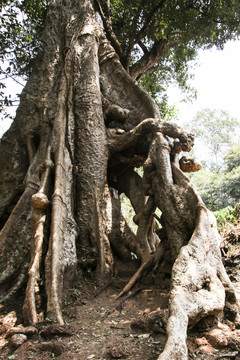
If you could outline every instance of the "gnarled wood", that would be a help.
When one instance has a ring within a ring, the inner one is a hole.
[[[41,186],[38,192],[32,196],[31,200],[31,204],[33,208],[32,216],[33,226],[33,232],[31,242],[31,262],[29,267],[28,276],[28,281],[25,294],[25,299],[23,307],[23,317],[32,324],[36,324],[38,320],[37,315],[36,302],[36,298],[37,292],[40,297],[40,291],[38,282],[40,281],[40,264],[41,260],[43,243],[44,239],[44,226],[46,219],[46,210],[49,205],[49,200],[45,193],[49,185],[50,171],[54,164],[49,159],[45,162],[44,166],[41,184]]]
[[[232,285],[225,271],[221,260],[218,235],[213,215],[206,209],[195,188],[181,170],[194,169],[186,161],[177,159],[181,151],[190,151],[195,137],[176,125],[161,120],[158,107],[147,93],[124,69],[97,20],[91,0],[57,0],[50,5],[44,36],[44,50],[36,63],[22,95],[15,121],[0,143],[1,160],[0,167],[1,178],[0,187],[0,247],[1,251],[0,272],[1,298],[3,302],[11,298],[24,288],[25,298],[23,310],[26,322],[36,323],[38,319],[38,309],[36,305],[37,282],[40,278],[43,282],[43,292],[47,297],[46,309],[40,309],[49,317],[60,324],[64,323],[61,306],[64,289],[75,279],[78,260],[81,266],[82,249],[86,249],[93,254],[98,282],[113,275],[114,261],[117,257],[130,263],[132,252],[139,258],[140,267],[120,295],[128,291],[145,272],[158,267],[162,274],[171,272],[172,282],[168,328],[168,339],[164,350],[158,359],[187,359],[186,339],[188,326],[194,324],[203,317],[223,311],[231,292],[231,302],[238,306]],[[138,227],[136,236],[130,229],[121,213],[119,196],[122,191],[128,196],[133,206]],[[143,178],[135,173],[134,167],[143,165],[144,171]],[[160,219],[154,214],[156,207],[162,212]],[[149,65],[155,59],[149,55],[147,60]],[[151,246],[151,240],[155,237],[157,246]],[[160,223],[156,226],[155,217]]]

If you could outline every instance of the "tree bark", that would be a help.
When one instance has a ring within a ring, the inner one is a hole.
[[[120,294],[127,292],[144,273],[159,265],[162,272],[172,271],[172,285],[167,345],[159,359],[187,359],[186,335],[188,324],[193,324],[203,317],[224,310],[226,289],[233,288],[222,264],[219,249],[219,239],[212,214],[206,209],[193,186],[180,169],[178,154],[182,151],[190,151],[195,138],[176,125],[163,122],[160,118],[158,108],[149,95],[124,69],[96,19],[92,1],[58,0],[50,5],[44,36],[44,50],[36,61],[28,82],[21,96],[21,100],[14,123],[1,140],[0,225],[0,247],[1,251],[0,266],[1,302],[6,302],[24,290],[23,315],[26,322],[37,323],[40,310],[37,299],[46,296],[45,315],[60,323],[64,323],[61,308],[64,290],[74,281],[83,250],[88,249],[97,261],[96,276],[100,283],[113,275],[115,257],[131,262],[131,253],[137,254],[140,265],[139,269]],[[137,235],[133,233],[122,215],[119,196],[122,191],[128,196],[136,213],[135,220],[138,225]],[[161,209],[161,229],[155,224],[155,208]],[[134,168],[143,165],[144,170],[143,178],[135,173]]]

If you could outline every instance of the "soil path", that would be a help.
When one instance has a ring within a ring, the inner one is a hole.
[[[85,277],[84,282],[77,283],[73,289],[69,290],[65,297],[63,307],[64,318],[66,322],[66,326],[60,327],[47,321],[40,323],[33,333],[26,332],[23,344],[19,346],[12,340],[13,328],[19,328],[14,311],[10,311],[0,316],[0,359],[19,360],[37,359],[42,360],[56,358],[60,360],[86,360],[90,359],[97,360],[117,359],[140,360],[156,360],[163,349],[166,339],[165,327],[168,315],[168,291],[161,289],[160,285],[152,284],[152,279],[148,276],[137,286],[141,290],[121,303],[115,301],[115,297],[127,282],[128,278],[117,278],[106,288],[98,293],[99,289],[94,284],[90,277]],[[188,338],[189,358],[205,360],[220,359],[240,359],[240,330],[234,329],[233,323],[218,323],[211,319],[206,323],[200,323],[198,327],[190,330]],[[239,272],[232,268],[230,270],[240,293]],[[116,304],[120,304],[115,309]]]

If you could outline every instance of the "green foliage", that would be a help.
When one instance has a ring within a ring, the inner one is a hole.
[[[161,85],[160,86],[161,82],[159,78],[160,77],[158,72],[148,75],[144,76],[140,81],[141,84],[148,92],[155,101],[159,107],[160,113],[161,116],[163,120],[168,121],[172,120],[177,122],[178,118],[178,110],[176,106],[172,106],[168,104],[168,98],[164,88]]]
[[[207,1],[171,0],[153,0],[147,1],[137,0],[133,2],[125,0],[112,0],[110,10],[114,31],[124,48],[130,43],[134,41],[141,31],[141,39],[145,40],[146,44],[150,47],[152,42],[164,39],[168,39],[171,33],[172,41],[181,39],[184,44],[192,42],[192,48],[197,47],[210,47],[215,45],[221,49],[225,41],[239,36],[239,18],[240,6],[238,1],[234,0],[229,0],[224,2],[221,0]],[[104,8],[106,5],[106,1],[101,1]],[[142,32],[143,26],[145,31]]]
[[[14,0],[15,1],[6,0],[1,2],[0,27],[1,25],[0,39],[0,60],[6,66],[2,66],[1,73],[8,76],[15,75],[27,76],[31,68],[31,61],[37,54],[41,43],[40,40],[44,24],[48,2],[44,0],[26,0],[22,1]]]
[[[31,71],[33,60],[38,54],[41,47],[41,35],[44,25],[48,2],[47,0],[26,0],[22,1],[16,0],[12,1],[8,0],[3,0],[0,5],[0,90],[0,113],[2,113],[4,118],[11,118],[7,111],[7,106],[13,106],[18,99],[12,99],[10,94],[6,94],[4,80],[9,77],[19,82],[16,78],[17,75],[27,79]]]
[[[191,179],[197,188],[203,200],[207,206],[210,210],[215,211],[224,208],[228,206],[233,206],[239,201],[240,197],[240,143],[238,144],[234,144],[225,155],[223,165],[220,170],[216,171],[202,170],[196,173],[190,175]]]
[[[207,170],[202,170],[190,175],[191,180],[197,188],[199,193],[207,207],[211,210],[214,211],[227,206],[228,204],[227,198],[220,196],[222,191],[222,176],[214,172]]]
[[[226,154],[225,153],[224,160],[226,168],[225,172],[230,172],[235,168],[239,167],[240,165],[240,143],[237,144],[232,146]]]
[[[197,114],[190,124],[187,124],[186,127],[190,132],[194,133],[196,137],[204,144],[208,147],[212,155],[212,159],[209,162],[209,168],[216,171],[220,169],[221,165],[220,161],[220,157],[229,145],[232,144],[233,134],[239,129],[240,123],[236,118],[231,117],[229,113],[223,110],[214,110],[208,108],[198,111]]]
[[[187,82],[191,76],[190,61],[196,58],[198,49],[216,47],[222,49],[226,41],[238,38],[240,33],[239,19],[240,11],[240,2],[235,0],[222,1],[222,0],[203,1],[175,0],[152,0],[148,1],[138,0],[133,2],[125,0],[99,0],[105,17],[110,21],[113,31],[120,46],[120,60],[125,67],[130,69],[141,60],[144,64],[150,53],[156,59],[148,68],[142,70],[141,77],[156,73],[149,85],[149,79],[144,80],[152,94],[157,92],[163,94],[170,82],[174,81],[178,83],[181,88],[189,94],[193,93]],[[18,75],[28,77],[32,67],[32,61],[37,55],[41,47],[41,36],[46,16],[49,0],[2,0],[0,7],[1,12],[0,17],[0,61],[2,65],[0,69],[0,76],[13,76]],[[163,118],[168,113],[174,111],[163,106]],[[6,95],[2,94],[2,101]],[[113,42],[113,37],[109,40]]]
[[[176,106],[174,104],[173,106],[168,104],[168,97],[165,95],[163,95],[162,98],[156,100],[157,105],[159,106],[160,114],[163,120],[168,121],[174,121],[174,122],[178,121],[179,112]]]
[[[232,169],[231,171],[226,173],[223,178],[222,185],[223,194],[225,195],[230,205],[231,204],[236,202],[236,200],[240,199],[240,167],[239,165],[236,169]]]
[[[121,200],[121,210],[123,215],[131,229],[136,233],[137,229],[137,225],[133,222],[133,218],[135,214],[134,210],[127,196],[123,193],[122,193],[120,198]]]
[[[226,223],[234,224],[239,220],[240,212],[240,203],[237,203],[235,207],[228,206],[224,208],[214,212],[215,215],[217,220],[219,232],[222,228],[222,227],[226,225]]]
[[[157,44],[161,43],[163,47],[158,63],[154,65],[154,70],[158,71],[166,82],[165,83],[169,81],[169,77],[177,81],[182,88],[188,89],[187,82],[189,78],[189,61],[195,59],[199,48],[210,48],[214,46],[221,50],[226,42],[226,41],[238,38],[240,33],[239,19],[240,11],[240,1],[232,0],[225,2],[221,0],[205,1],[173,0],[153,0],[149,1],[137,0],[133,2],[125,0],[119,0],[111,1],[110,9],[107,8],[107,0],[102,0],[101,3],[106,15],[110,13],[113,29],[119,41],[122,48],[123,56],[126,57],[131,53],[131,64],[135,63],[141,58],[147,55]]]

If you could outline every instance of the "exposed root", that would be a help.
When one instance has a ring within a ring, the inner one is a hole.
[[[47,197],[44,193],[48,186],[48,182],[51,169],[53,165],[51,161],[47,160],[44,165],[45,165],[45,169],[42,177],[41,186],[38,192],[32,196],[31,200],[31,204],[33,209],[32,215],[33,229],[33,233],[31,241],[31,261],[28,273],[28,281],[25,294],[25,299],[23,307],[23,316],[26,321],[32,324],[36,324],[38,320],[37,316],[36,301],[36,293],[40,292],[39,289],[38,283],[40,275],[39,270],[42,253],[42,249],[44,234],[44,225],[46,217],[46,210],[48,206],[49,202]]]
[[[36,191],[36,187],[32,184],[28,184],[19,200],[12,211],[0,234],[0,244],[2,253],[0,259],[1,267],[5,263],[0,274],[1,296],[1,302],[5,302],[12,298],[15,293],[21,288],[25,281],[27,272],[29,266],[28,249],[23,249],[19,243],[14,244],[10,243],[6,240],[16,237],[16,230],[19,237],[23,233],[28,242],[30,238],[29,229],[31,221],[30,216],[31,207],[30,203],[31,197]]]
[[[60,261],[61,257],[63,239],[62,238],[64,218],[66,219],[65,187],[66,181],[66,171],[65,156],[64,152],[65,146],[66,116],[67,84],[68,86],[67,77],[71,68],[66,68],[66,74],[63,70],[59,91],[58,100],[58,108],[56,113],[53,132],[54,136],[56,150],[55,157],[55,176],[54,191],[52,197],[52,207],[51,230],[49,242],[49,246],[45,264],[46,264],[46,282],[47,304],[47,311],[48,317],[62,325],[64,324],[61,311],[61,286],[62,288]],[[68,64],[67,59],[66,60],[66,64]]]
[[[128,294],[115,305],[109,310],[107,311],[101,320],[102,321],[104,321],[110,314],[116,310],[118,310],[120,312],[122,311],[124,303],[126,300],[138,294],[142,289],[143,288],[139,288],[132,291],[132,292]],[[118,298],[117,296],[116,301]]]
[[[95,200],[95,204],[94,224],[97,243],[99,262],[98,260],[97,272],[96,277],[99,284],[103,284],[106,280],[106,278],[110,278],[113,274],[113,260],[112,255],[110,249],[110,244],[108,238],[102,230],[104,227],[104,222],[102,218],[101,211],[100,203],[101,195],[98,187],[96,185],[94,190]]]
[[[216,236],[216,225],[212,221],[211,216],[204,208],[199,208],[198,218],[195,230],[189,243],[182,248],[172,270],[172,289],[170,297],[170,315],[167,327],[168,339],[163,353],[159,356],[158,360],[179,359],[184,360],[188,360],[188,354],[186,342],[188,325],[193,325],[201,319],[209,315],[215,315],[223,311],[225,303],[225,288],[218,276],[217,269],[221,261],[219,246]]]
[[[113,154],[135,145],[137,141],[148,133],[160,132],[165,135],[167,135],[174,138],[178,138],[181,144],[181,149],[184,151],[189,151],[193,145],[194,140],[194,136],[185,132],[182,128],[174,124],[170,124],[166,122],[154,118],[150,118],[144,120],[130,131],[122,133],[120,133],[115,129],[107,129],[108,139],[108,145],[110,153]]]
[[[138,220],[137,241],[138,248],[138,252],[141,256],[142,263],[146,261],[145,260],[151,253],[151,249],[150,245],[148,241],[148,231],[152,224],[152,213],[155,211],[156,207],[152,197],[149,197],[141,212]],[[136,222],[136,218],[135,216],[135,220]]]
[[[120,298],[122,296],[132,289],[131,288],[135,285],[137,281],[139,281],[144,274],[150,270],[163,259],[164,252],[164,248],[162,243],[160,243],[157,248],[154,254],[149,256],[132,277],[126,285],[117,296],[116,299]]]

